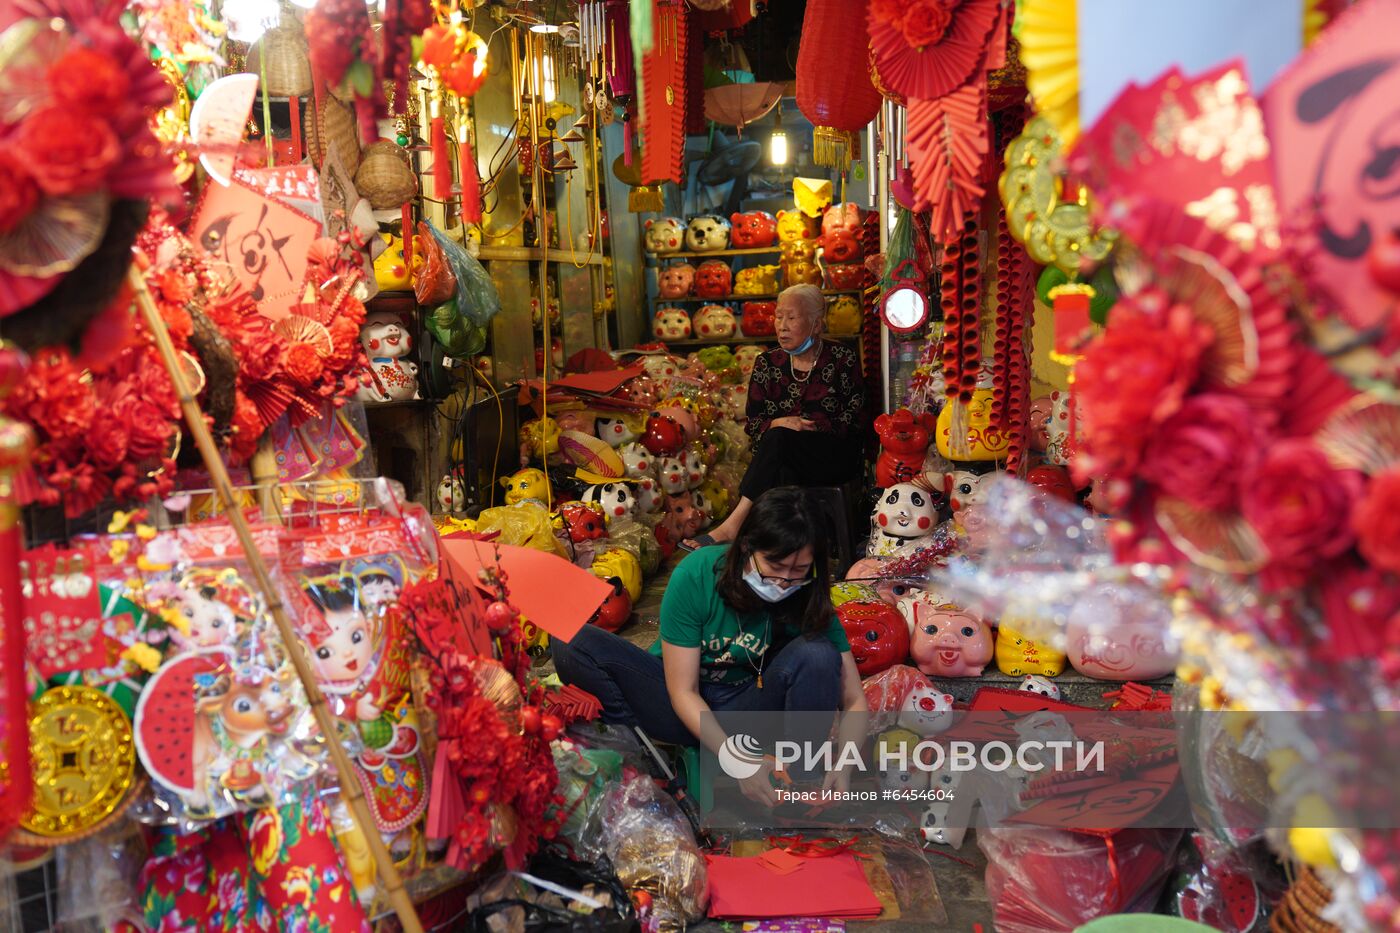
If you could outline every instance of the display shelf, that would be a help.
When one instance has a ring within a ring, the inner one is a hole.
[[[748,337],[736,335],[730,338],[707,339],[703,338],[695,338],[679,340],[669,340],[653,337],[669,347],[686,348],[697,347],[754,344],[775,344],[777,340],[776,336],[766,337]],[[859,341],[859,335],[839,335],[823,334],[821,339],[837,341],[844,343],[855,343]]]
[[[502,245],[494,246],[482,245],[476,258],[481,262],[498,261],[539,262],[545,259],[544,251],[536,247]],[[570,252],[569,250],[551,247],[548,251],[549,262],[562,264],[566,263],[596,265],[602,265],[603,255],[595,250],[592,256],[588,256],[586,250]]]
[[[646,252],[645,256],[650,260],[659,261],[674,259],[696,258],[700,259],[733,256],[772,254],[781,253],[781,247],[778,243],[770,247],[727,249],[696,252],[685,251],[661,254]]]
[[[778,297],[778,293],[763,293],[759,294],[731,294],[719,297],[705,298],[690,296],[674,298],[664,298],[657,296],[650,300],[659,305],[665,303],[710,303],[737,302],[759,300],[774,300]],[[861,289],[822,289],[822,293],[827,296],[848,295],[856,295],[861,293]]]

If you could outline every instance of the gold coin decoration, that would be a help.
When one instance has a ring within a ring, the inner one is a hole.
[[[29,722],[34,791],[31,811],[21,821],[22,828],[37,835],[50,838],[79,836],[101,824],[118,810],[132,785],[136,758],[131,724],[117,703],[100,690],[79,685],[51,688],[30,705]]]
[[[1087,192],[1080,188],[1067,198],[1059,171],[1063,159],[1061,138],[1053,123],[1042,114],[1027,123],[1022,134],[1010,143],[1006,152],[1005,169],[998,183],[1011,234],[1023,243],[1032,259],[1043,265],[1055,265],[1073,279],[1081,270],[1081,262],[1096,264],[1107,258],[1117,237],[1116,231],[1096,227],[1091,223]]]

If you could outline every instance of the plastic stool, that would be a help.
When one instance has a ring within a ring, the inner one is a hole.
[[[829,531],[829,549],[832,580],[841,580],[853,561],[853,549],[850,528],[850,505],[844,488],[833,486],[808,487],[808,498],[821,514]]]

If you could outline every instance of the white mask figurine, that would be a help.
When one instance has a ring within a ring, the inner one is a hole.
[[[882,491],[875,513],[875,527],[870,543],[869,556],[876,557],[903,556],[921,547],[931,535],[938,523],[937,506],[932,493],[924,487],[909,483],[900,483]]]
[[[368,315],[360,330],[360,339],[369,360],[369,370],[362,375],[357,397],[362,401],[379,402],[418,399],[417,365],[405,359],[412,351],[412,339],[398,315],[387,312],[375,312]]]
[[[619,482],[588,486],[581,498],[583,502],[589,502],[598,504],[609,521],[632,518],[638,501],[627,483]]]
[[[437,487],[436,498],[441,511],[445,513],[459,513],[465,510],[465,487],[461,477],[448,474],[442,477]]]

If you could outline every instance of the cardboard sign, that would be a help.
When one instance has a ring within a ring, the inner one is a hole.
[[[272,320],[279,320],[287,316],[298,301],[306,271],[308,249],[321,232],[321,225],[314,219],[277,199],[268,197],[241,178],[235,177],[229,186],[209,185],[192,224],[191,240],[214,260],[227,266],[235,280],[248,290],[262,314]]]

